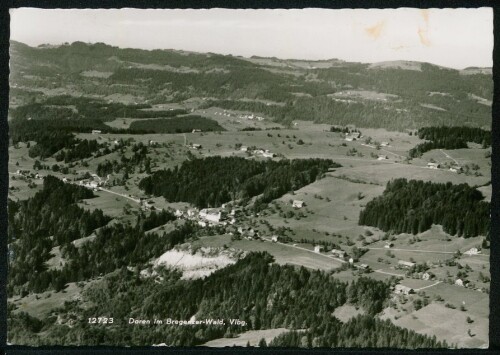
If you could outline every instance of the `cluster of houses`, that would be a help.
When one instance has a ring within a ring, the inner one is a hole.
[[[79,181],[79,185],[80,185],[89,189],[94,189],[92,190],[96,191],[101,188],[104,184],[97,174],[91,174],[91,178],[87,179],[84,179]],[[63,178],[63,182],[69,182],[69,178]]]
[[[191,208],[183,210],[178,209],[173,213],[176,217],[188,219],[192,220],[197,221],[199,225],[203,227],[220,225],[224,226],[229,225],[233,225],[236,221],[237,216],[242,212],[238,209],[233,208],[229,209],[225,204],[220,208],[206,208],[199,210],[196,208]]]
[[[252,114],[243,114],[245,115],[241,115],[237,118],[243,119],[254,120],[262,121],[266,118]]]
[[[426,164],[429,169],[439,169],[442,167],[440,163],[433,162],[430,162]],[[449,168],[449,171],[457,173],[462,172],[462,168],[461,167],[457,165],[454,165]]]
[[[42,179],[42,177],[37,173],[33,173],[29,171],[31,170],[20,170],[18,169],[15,174],[25,178],[38,179]]]
[[[359,132],[350,132],[345,134],[345,140],[348,141],[355,141],[361,138],[362,138],[361,133]]]
[[[227,112],[227,110],[224,110],[224,112],[217,112],[217,111],[213,114],[217,115],[230,117],[233,116],[231,113]]]
[[[268,158],[272,158],[276,157],[276,154],[267,149],[257,149],[253,150],[246,146],[242,146],[239,151],[248,152],[255,155],[260,155],[263,157]]]

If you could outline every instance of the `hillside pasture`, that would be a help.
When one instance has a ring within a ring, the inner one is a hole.
[[[258,346],[259,341],[263,338],[265,339],[267,344],[272,341],[275,337],[289,331],[285,328],[275,328],[277,329],[256,330],[248,331],[240,334],[235,338],[221,338],[209,341],[200,346],[215,347],[221,348],[224,347],[234,347],[232,346],[244,347],[248,344],[253,347]]]
[[[333,175],[337,176],[344,175],[352,179],[356,179],[367,180],[373,183],[385,185],[389,181],[398,178],[405,178],[409,180],[416,180],[431,181],[435,183],[443,183],[450,182],[454,184],[468,183],[470,185],[482,185],[488,182],[490,178],[483,176],[478,177],[472,176],[467,176],[463,174],[459,174],[446,170],[440,170],[430,169],[424,166],[411,164],[393,163],[377,164],[359,166],[361,167],[346,168],[346,167],[337,169]]]
[[[198,241],[193,242],[193,246],[220,247],[234,248],[246,251],[256,251],[261,252],[265,251],[271,254],[275,258],[275,262],[281,265],[288,264],[298,266],[303,266],[312,269],[318,269],[327,271],[339,267],[341,263],[326,256],[295,248],[291,245],[287,245],[279,243],[273,243],[268,241],[248,240],[237,240],[231,241],[231,235],[224,235],[222,236],[208,236],[200,238]]]
[[[417,333],[424,334],[431,336],[435,335],[438,340],[446,340],[448,344],[455,344],[460,348],[485,348],[488,344],[488,318],[473,316],[474,321],[471,325],[466,322],[467,315],[468,317],[470,312],[463,312],[457,309],[450,309],[441,304],[433,303],[427,306],[393,321],[396,325],[416,331]],[[472,337],[467,334],[469,328],[474,336]]]
[[[12,302],[17,308],[13,312],[25,312],[40,319],[43,319],[48,316],[56,308],[64,307],[64,302],[79,299],[83,291],[88,288],[92,281],[83,283],[81,283],[82,287],[78,287],[78,283],[68,283],[65,289],[59,292],[49,291],[37,294],[31,293],[24,297],[15,296],[8,299],[8,302]]]
[[[274,226],[286,226],[297,230],[297,239],[300,239],[299,231],[307,229],[310,230],[315,229],[321,232],[338,233],[344,234],[348,236],[356,236],[360,233],[364,233],[365,228],[358,225],[358,220],[359,214],[366,202],[379,195],[383,192],[383,186],[360,184],[328,176],[296,191],[292,194],[286,194],[275,201],[281,205],[283,210],[291,208],[289,200],[301,200],[306,203],[306,207],[294,210],[295,213],[303,213],[307,216],[298,220],[291,218],[287,219],[288,223],[284,223],[283,218],[276,214],[265,218]]]

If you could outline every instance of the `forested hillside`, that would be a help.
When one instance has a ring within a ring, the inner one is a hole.
[[[366,316],[354,319],[345,325],[331,315],[336,308],[348,302],[363,308],[370,314],[379,313],[389,296],[389,283],[363,278],[349,285],[333,278],[323,272],[272,264],[273,259],[268,253],[252,253],[235,264],[222,269],[203,279],[188,281],[179,280],[179,275],[175,272],[164,270],[161,284],[123,268],[87,290],[83,298],[93,306],[83,308],[76,302],[67,302],[61,314],[75,314],[77,319],[72,328],[56,323],[54,316],[38,327],[36,320],[20,313],[16,314],[10,313],[9,324],[14,341],[23,343],[28,339],[30,345],[51,344],[56,336],[58,344],[65,345],[147,345],[165,343],[177,346],[191,346],[201,344],[212,339],[232,336],[243,331],[283,327],[294,329],[309,329],[301,338],[299,346],[347,346],[358,347],[390,344],[404,348],[433,347],[443,347],[447,345],[433,339]],[[226,318],[225,325],[196,325],[184,326],[156,325],[131,326],[126,323],[130,317],[138,319],[164,319],[167,314],[170,319],[189,320],[193,315],[198,320]],[[113,324],[89,327],[86,318],[97,315],[114,317]],[[278,346],[295,346],[294,333],[278,338],[274,344]],[[245,326],[229,324],[229,318],[236,318],[246,322]],[[77,336],[83,331],[87,333],[85,337]],[[342,336],[331,335],[340,330]]]
[[[97,209],[92,212],[86,211],[75,204],[83,199],[88,199],[94,197],[93,192],[85,188],[64,183],[55,177],[47,176],[44,180],[43,189],[32,198],[19,202],[9,201],[9,239],[11,243],[11,257],[9,265],[9,277],[8,288],[10,293],[18,294],[25,290],[39,292],[50,286],[57,287],[57,281],[47,269],[45,263],[50,257],[50,251],[54,246],[70,244],[73,240],[88,236],[95,229],[105,225],[111,220],[101,210]]]
[[[340,165],[329,160],[315,159],[301,160],[257,161],[234,157],[210,157],[185,162],[178,168],[158,171],[140,181],[139,187],[149,194],[161,196],[170,201],[180,201],[189,202],[201,208],[208,207],[215,207],[231,200],[250,198],[262,194],[257,204],[266,203],[281,196],[287,192],[297,189],[313,182],[317,179],[331,167],[339,167]]]
[[[92,191],[83,187],[65,183],[50,175],[45,178],[43,189],[32,198],[19,202],[9,201],[9,238],[12,247],[10,260],[8,289],[11,294],[21,294],[29,290],[35,292],[42,292],[48,289],[62,290],[66,283],[86,280],[104,273],[108,273],[127,265],[141,265],[156,257],[192,236],[197,229],[188,223],[169,233],[151,233],[146,236],[145,231],[174,220],[175,216],[168,211],[153,212],[146,216],[140,213],[134,226],[116,223],[111,226],[105,226],[111,219],[98,209],[90,212],[79,207],[76,202],[94,197]],[[60,246],[62,256],[66,261],[62,268],[48,270],[46,263],[51,257],[51,249]],[[98,228],[95,239],[77,248],[71,242],[89,235]]]
[[[467,127],[451,127],[441,126],[439,127],[423,127],[418,130],[418,136],[423,139],[429,140],[429,142],[422,143],[411,149],[409,152],[410,157],[416,157],[420,156],[424,153],[433,149],[455,149],[466,148],[468,147],[467,142],[481,144],[482,148],[486,148],[491,146],[491,131],[479,128]]]
[[[390,231],[394,233],[411,233],[416,234],[426,231],[434,224],[440,224],[446,232],[452,235],[462,236],[466,238],[480,235],[488,236],[490,232],[490,203],[483,201],[482,193],[466,184],[454,185],[450,183],[444,184],[402,179],[396,179],[388,183],[382,196],[378,197],[367,203],[365,209],[360,213],[359,224],[374,226],[386,231]]]
[[[322,123],[403,130],[433,125],[489,127],[491,120],[491,105],[493,84],[491,75],[483,73],[464,75],[460,71],[424,63],[415,63],[417,70],[378,67],[365,64],[336,61],[332,67],[315,68],[312,61],[309,66],[293,66],[293,61],[281,60],[286,69],[279,69],[263,60],[257,63],[244,58],[212,54],[186,53],[180,51],[123,49],[102,44],[88,44],[77,42],[52,48],[42,47],[32,48],[17,42],[11,42],[11,81],[16,91],[16,116],[26,113],[38,118],[60,116],[108,121],[117,117],[135,117],[140,118],[169,117],[180,112],[147,109],[157,103],[180,103],[196,97],[205,99],[200,108],[216,106],[231,109],[249,110],[268,115],[277,122],[288,124],[295,120],[310,120]],[[135,102],[127,105],[103,100],[114,95],[128,95]],[[54,94],[43,94],[49,90],[64,87],[74,94],[53,99]]]

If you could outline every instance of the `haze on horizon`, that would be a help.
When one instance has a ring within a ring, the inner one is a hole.
[[[491,8],[468,9],[430,9],[426,10],[406,8],[398,9],[304,9],[292,10],[272,9],[244,10],[222,9],[163,9],[50,9],[20,8],[11,10],[11,39],[33,46],[79,41],[93,43],[100,42],[119,47],[150,49],[173,49],[200,52],[208,52],[248,57],[252,56],[275,57],[286,59],[322,60],[335,58],[347,61],[368,63],[397,60],[421,61],[458,69],[472,66],[481,67],[491,67],[493,46],[493,12]]]

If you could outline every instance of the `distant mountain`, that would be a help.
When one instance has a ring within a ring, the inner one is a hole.
[[[183,105],[185,100],[199,100],[199,108],[215,106],[264,114],[283,124],[288,124],[299,119],[332,124],[354,124],[361,127],[381,127],[397,130],[433,125],[462,125],[489,127],[491,123],[491,104],[493,88],[491,68],[469,68],[457,70],[426,63],[410,61],[392,61],[368,64],[349,62],[333,59],[316,61],[296,59],[267,58],[255,56],[247,58],[209,53],[199,53],[175,50],[160,50],[124,49],[101,43],[90,44],[79,42],[57,46],[43,45],[35,48],[11,40],[11,67],[12,107],[21,106],[34,100],[41,103],[48,97],[60,95],[83,96],[113,101],[122,96],[129,101],[151,105],[176,102]]]

